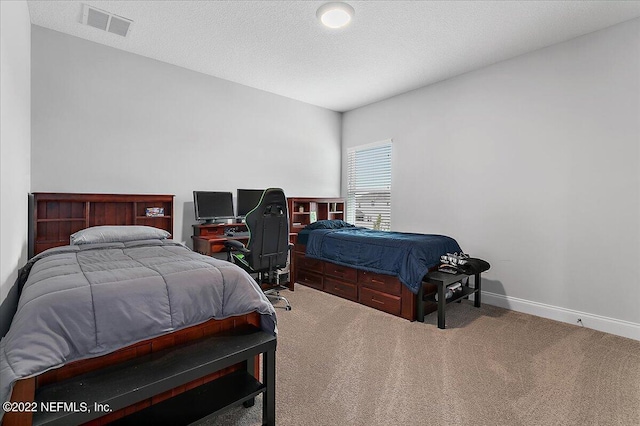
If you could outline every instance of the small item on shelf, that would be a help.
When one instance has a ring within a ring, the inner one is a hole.
[[[445,299],[449,299],[452,298],[454,294],[460,293],[462,290],[462,282],[458,282],[447,286],[445,293]],[[436,293],[435,296],[435,300],[438,301],[438,293]]]
[[[458,273],[458,269],[454,266],[447,264],[443,264],[439,266],[438,271],[450,274],[456,274]]]
[[[449,299],[453,296],[453,292],[451,290],[447,289],[447,291],[445,293],[445,299]],[[436,293],[434,297],[435,297],[435,301],[438,301],[438,293]]]
[[[148,209],[147,207],[145,212],[147,217],[160,217],[164,216],[164,208],[162,207],[149,207]]]
[[[458,265],[463,265],[467,262],[465,261],[471,257],[467,254],[462,252],[458,253],[447,253],[446,255],[442,255],[440,259],[443,264],[447,264],[455,267]]]
[[[311,210],[309,218],[310,223],[313,223],[317,221],[317,212]]]
[[[490,269],[490,264],[484,260],[470,257],[468,254],[462,252],[460,253],[447,253],[446,255],[442,255],[440,259],[442,262],[438,269],[441,272],[454,274],[461,273],[459,274],[473,275],[481,273]]]
[[[457,282],[452,284],[451,284],[447,286],[447,289],[449,289],[453,291],[455,291],[460,288],[461,288],[462,285],[461,282]]]
[[[460,282],[458,282],[447,286],[448,291],[449,290],[450,290],[455,293],[462,291],[462,283]]]
[[[298,211],[300,212],[304,212],[304,206],[300,205],[302,206],[299,206]]]

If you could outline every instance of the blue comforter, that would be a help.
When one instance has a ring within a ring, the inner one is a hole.
[[[310,231],[306,247],[306,256],[317,259],[368,271],[397,276],[401,282],[409,288],[413,293],[417,293],[423,278],[430,268],[439,264],[441,255],[448,253],[461,252],[461,248],[454,239],[446,236],[380,231],[363,228],[344,228],[342,229],[318,229]]]

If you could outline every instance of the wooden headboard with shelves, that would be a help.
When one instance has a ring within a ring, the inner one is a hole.
[[[72,234],[82,229],[94,226],[107,225],[145,225],[163,229],[173,234],[174,195],[103,194],[71,193],[49,193],[37,192],[30,195],[29,244],[29,258],[47,249],[54,247],[68,245]],[[164,216],[147,216],[147,208],[158,207],[164,209]]]

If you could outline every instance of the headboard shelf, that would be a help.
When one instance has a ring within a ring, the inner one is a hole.
[[[80,222],[86,222],[86,218],[47,218],[43,219],[39,219],[38,221],[39,223],[54,222],[71,222],[75,221]]]
[[[31,194],[30,242],[29,251],[30,257],[50,248],[69,244],[70,236],[77,231],[93,226],[106,225],[146,225],[166,230],[173,235],[173,205],[174,195],[128,194],[51,193],[38,192]],[[147,215],[160,214],[160,210],[162,215],[152,216]],[[148,212],[146,209],[156,209]]]

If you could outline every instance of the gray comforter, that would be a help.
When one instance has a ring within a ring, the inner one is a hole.
[[[245,272],[233,264],[195,253],[179,243],[168,240],[149,240],[124,243],[109,243],[59,247],[45,251],[31,260],[20,273],[26,278],[17,310],[9,331],[0,343],[0,402],[8,401],[15,380],[36,375],[72,361],[103,355],[134,343],[206,321],[212,318],[220,319],[256,311],[262,314],[262,328],[268,332],[276,334],[276,319],[273,307],[253,279]]]

